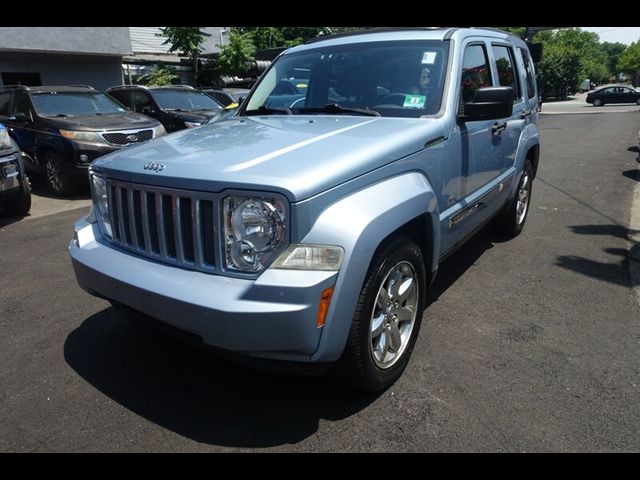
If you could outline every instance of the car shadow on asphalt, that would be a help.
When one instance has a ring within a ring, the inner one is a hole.
[[[67,337],[64,347],[64,359],[85,381],[116,402],[159,426],[201,443],[228,447],[261,448],[301,442],[318,431],[320,420],[337,421],[357,413],[372,403],[379,395],[364,394],[349,390],[327,377],[310,377],[273,373],[240,365],[156,330],[113,308],[108,308],[89,317]]]
[[[508,239],[502,237],[495,233],[490,224],[481,229],[460,248],[454,253],[440,264],[436,278],[429,289],[427,300],[427,306],[434,302],[468,270],[483,254],[486,251],[493,248],[494,244],[506,242]]]
[[[374,402],[379,395],[356,392],[343,387],[330,376],[302,376],[274,373],[238,364],[152,328],[141,317],[131,316],[111,307],[94,314],[68,335],[64,347],[64,359],[85,381],[116,402],[159,426],[201,443],[230,447],[261,448],[298,443],[317,432],[321,420],[338,421],[356,414]],[[427,304],[435,301],[488,249],[503,239],[495,235],[490,227],[485,227],[442,264],[440,272],[431,288]]]
[[[629,252],[626,248],[612,247],[604,247],[603,251],[612,256],[619,257],[613,262],[603,262],[575,255],[557,255],[555,265],[602,281],[628,287],[632,285],[628,270],[628,258]],[[624,240],[630,240],[637,232],[619,224],[591,224],[589,225],[574,225],[568,227],[574,234],[605,237],[601,242],[606,242],[606,237],[612,237]]]

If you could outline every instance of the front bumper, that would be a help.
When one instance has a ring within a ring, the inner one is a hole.
[[[18,153],[11,153],[13,154],[0,156],[0,195],[11,192],[12,193],[21,187],[21,170],[19,160]]]
[[[68,245],[78,284],[89,293],[119,302],[158,320],[200,336],[204,343],[218,348],[256,357],[288,361],[309,362],[318,345],[322,329],[315,326],[321,292],[335,284],[337,272],[303,271],[268,269],[256,280],[232,278],[187,270],[159,263],[130,254],[103,243],[97,224],[91,224],[84,218],[75,223],[74,240]]]

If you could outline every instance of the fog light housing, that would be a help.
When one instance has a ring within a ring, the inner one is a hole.
[[[84,154],[81,154],[79,157],[79,158],[81,162],[85,162],[89,161],[89,159],[88,155]]]

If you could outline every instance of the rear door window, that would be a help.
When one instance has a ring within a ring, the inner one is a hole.
[[[520,50],[525,68],[525,74],[527,91],[527,95],[530,100],[535,97],[536,88],[535,84],[533,67],[530,58],[528,51],[522,48],[518,49]]]
[[[513,54],[512,49],[502,45],[493,45],[492,48],[496,64],[498,77],[498,84],[501,86],[508,86],[513,88],[514,92],[514,101],[518,101],[521,97],[517,76],[517,72],[513,58]]]

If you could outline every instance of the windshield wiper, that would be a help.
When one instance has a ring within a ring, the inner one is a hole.
[[[363,115],[381,117],[380,113],[374,110],[362,108],[353,108],[343,107],[336,103],[328,104],[323,107],[304,107],[297,110],[301,113],[328,113],[332,114],[353,113]]]
[[[165,108],[165,110],[169,111],[173,111],[184,112],[188,111],[181,108]]]
[[[267,107],[263,105],[258,108],[253,110],[245,110],[244,115],[260,115],[279,114],[283,113],[287,115],[292,115],[292,111],[286,107],[282,108],[272,107]]]

